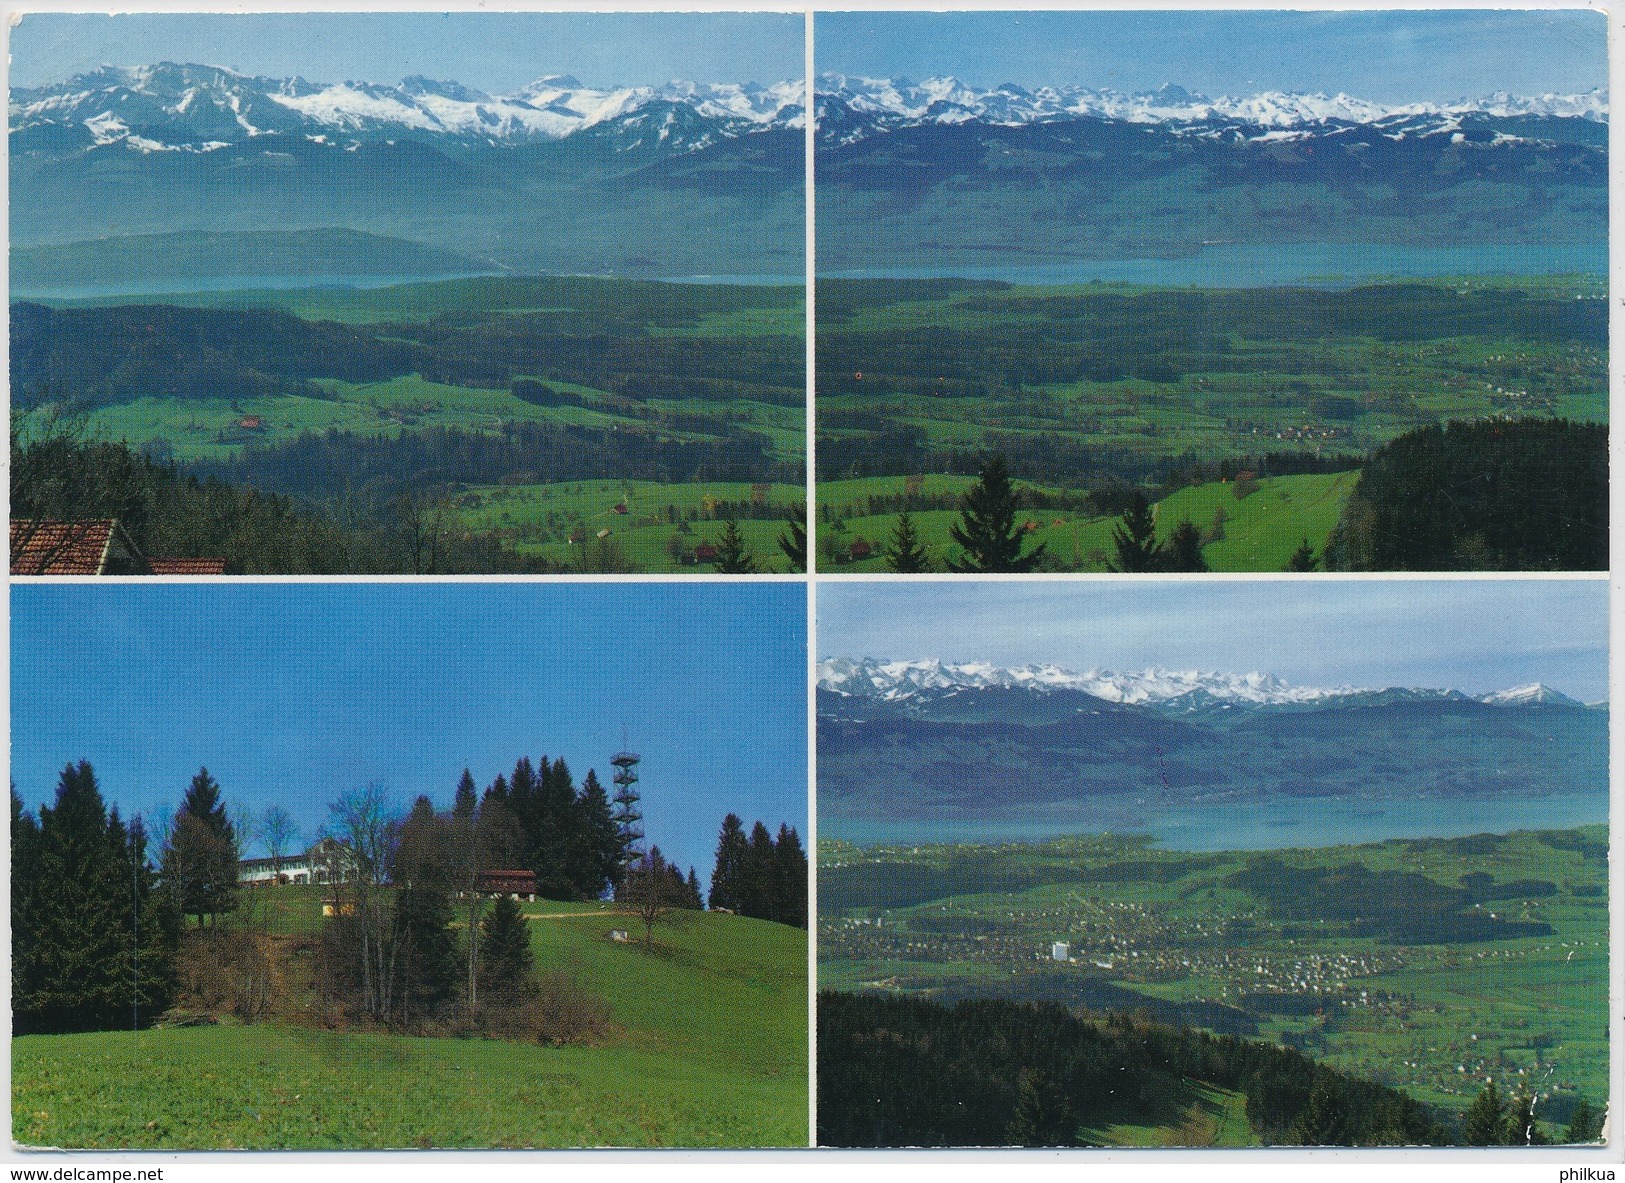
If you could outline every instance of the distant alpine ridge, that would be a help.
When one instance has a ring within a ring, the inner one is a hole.
[[[1078,673],[1049,664],[1005,668],[982,662],[944,662],[936,659],[896,660],[833,658],[819,662],[817,688],[830,694],[890,703],[919,699],[938,700],[968,691],[1021,689],[1040,695],[1072,691],[1114,704],[1200,712],[1217,706],[1300,707],[1332,707],[1391,704],[1406,701],[1470,701],[1508,707],[1532,705],[1583,707],[1581,702],[1539,683],[1475,696],[1448,689],[1406,688],[1313,688],[1293,686],[1271,674],[1256,672],[1242,674],[1154,669],[1137,672],[1094,670]]]
[[[344,149],[388,138],[429,139],[507,146],[565,138],[591,129],[618,126],[639,143],[651,139],[669,149],[691,152],[756,131],[805,126],[804,81],[790,80],[770,84],[673,81],[661,86],[589,87],[569,75],[545,75],[509,94],[494,95],[454,82],[411,76],[396,84],[361,81],[323,82],[250,76],[219,66],[167,63],[132,67],[106,66],[53,85],[12,90],[9,109],[13,152],[54,154],[116,145],[141,153],[178,152],[205,153],[267,137],[295,137]],[[1382,104],[1351,96],[1273,92],[1213,98],[1172,85],[1133,94],[1066,84],[1028,89],[1008,83],[984,90],[950,77],[917,81],[824,74],[815,85],[820,136],[841,145],[902,128],[973,123],[1010,127],[1088,119],[1169,125],[1183,134],[1268,141],[1302,139],[1341,127],[1376,126],[1391,138],[1468,135],[1463,119],[1562,118],[1606,122],[1609,106],[1604,88],[1573,95],[1516,96],[1504,93],[1447,103]],[[1502,140],[1519,138],[1519,132],[1500,130]]]
[[[1442,103],[1383,104],[1343,94],[1270,92],[1213,98],[1168,83],[1154,91],[1131,93],[1060,84],[1029,89],[1009,83],[983,90],[948,76],[921,82],[828,74],[819,76],[815,90],[820,130],[845,143],[876,132],[930,124],[980,123],[1008,127],[1086,118],[1189,126],[1199,134],[1222,135],[1230,124],[1254,129],[1262,139],[1301,139],[1328,125],[1381,125],[1393,137],[1460,133],[1464,116],[1581,118],[1605,123],[1608,112],[1607,90],[1600,88],[1582,94],[1522,96],[1499,92],[1486,97]]]
[[[773,127],[800,127],[805,119],[802,81],[766,85],[675,81],[662,86],[588,87],[569,75],[546,75],[510,94],[493,96],[455,82],[412,76],[395,85],[355,81],[327,83],[249,76],[218,66],[164,63],[137,67],[106,66],[53,86],[13,89],[9,106],[14,151],[64,150],[120,144],[135,152],[209,152],[262,137],[297,137],[350,149],[385,137],[442,138],[489,145],[555,140],[608,124],[623,123],[634,136],[645,136],[693,152],[717,141]]]

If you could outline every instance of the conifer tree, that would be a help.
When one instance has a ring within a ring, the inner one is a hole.
[[[779,535],[778,546],[789,562],[790,573],[800,573],[807,571],[806,541],[807,510],[804,502],[799,501],[793,506],[786,534]]]
[[[903,512],[898,517],[888,545],[883,555],[888,569],[893,573],[906,574],[927,572],[930,568],[929,556],[921,544],[909,513]]]
[[[724,909],[737,913],[742,912],[742,896],[744,884],[744,869],[748,848],[741,818],[730,812],[723,821],[712,875],[708,902],[711,909]]]
[[[704,908],[704,900],[695,868],[691,864],[685,887],[689,900],[688,906],[696,911]]]
[[[428,798],[420,795],[401,829],[393,860],[392,878],[398,888],[391,920],[389,962],[393,967],[390,1007],[395,1016],[409,1025],[419,1024],[443,1011],[453,1000],[464,969],[451,926],[452,914],[451,894],[454,871],[449,858],[451,851],[446,820],[436,815]]]
[[[779,920],[776,893],[778,878],[772,837],[764,824],[758,820],[752,828],[743,864],[740,914],[758,919]]]
[[[807,861],[796,830],[782,823],[774,845],[774,856],[776,876],[776,919],[781,923],[802,928],[807,928]]]
[[[1187,519],[1175,527],[1167,542],[1161,569],[1172,572],[1200,573],[1210,571],[1202,550],[1203,543],[1200,530]]]
[[[1600,1137],[1603,1119],[1603,1113],[1593,1107],[1589,1101],[1582,1097],[1576,1104],[1572,1110],[1564,1141],[1570,1144],[1581,1144],[1596,1141]]]
[[[1489,1080],[1468,1109],[1463,1119],[1463,1139],[1466,1145],[1483,1146],[1504,1145],[1508,1126],[1506,1106],[1493,1080]]]
[[[1006,1129],[1006,1139],[1010,1144],[1028,1147],[1069,1146],[1076,1144],[1076,1121],[1066,1097],[1043,1071],[1022,1069],[1019,1074],[1016,1108]]]
[[[1120,573],[1147,573],[1162,569],[1164,557],[1162,544],[1155,538],[1155,522],[1149,503],[1143,494],[1136,492],[1120,524],[1114,528],[1112,537],[1117,559],[1108,569]]]
[[[576,897],[576,885],[568,863],[570,836],[577,802],[573,776],[561,757],[550,764],[544,759],[536,790],[531,840],[532,852],[531,868],[536,872],[539,894],[550,899],[571,899]]]
[[[518,903],[509,896],[501,896],[481,922],[478,942],[480,949],[480,989],[483,994],[500,1000],[511,999],[522,993],[529,979],[534,964],[528,928]]]
[[[746,545],[742,534],[735,520],[730,517],[725,523],[717,548],[716,571],[725,574],[753,574],[757,571],[753,554]]]
[[[589,770],[573,808],[567,856],[572,898],[588,900],[600,898],[613,884],[620,867],[621,843],[606,790],[596,776],[595,770]]]
[[[227,814],[218,782],[203,767],[190,783],[164,852],[164,873],[180,911],[194,915],[200,925],[236,907],[238,840]]]
[[[59,1031],[122,1027],[152,1020],[166,1004],[173,971],[175,924],[166,920],[153,896],[151,868],[146,865],[144,832],[137,826],[134,837],[114,812],[109,816],[90,764],[83,761],[62,770],[54,805],[42,808],[37,828],[18,817],[20,802],[14,800],[13,874],[32,871],[37,888],[23,893],[24,914],[13,931],[14,985],[14,1031]]]
[[[1299,546],[1290,557],[1286,571],[1307,573],[1318,569],[1319,560],[1309,540],[1305,536]]]
[[[993,455],[983,466],[976,481],[962,497],[961,522],[950,527],[950,535],[964,552],[961,560],[948,559],[949,570],[959,573],[1017,573],[1033,571],[1046,551],[1042,543],[1026,555],[1022,555],[1022,531],[1015,521],[1018,499],[1009,479],[1003,455]]]

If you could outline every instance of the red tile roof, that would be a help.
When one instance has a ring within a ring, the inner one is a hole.
[[[10,527],[11,575],[95,575],[101,573],[116,522],[112,519],[77,522],[13,520]]]
[[[148,560],[153,575],[217,575],[224,574],[226,560],[222,558],[165,558]]]

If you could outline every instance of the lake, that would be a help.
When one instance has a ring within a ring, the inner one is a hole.
[[[1456,798],[1415,801],[1300,798],[1265,804],[1229,804],[1167,809],[1153,816],[1134,817],[1115,804],[1092,810],[1087,803],[1070,803],[1043,816],[1014,819],[861,819],[819,816],[818,836],[861,844],[1038,841],[1065,835],[1106,831],[1152,835],[1164,848],[1186,851],[1253,850],[1374,843],[1393,838],[1454,837],[1487,832],[1502,833],[1523,829],[1560,829],[1609,820],[1607,794],[1573,793],[1522,799],[1477,800]]]
[[[331,290],[373,290],[399,286],[501,276],[524,278],[507,272],[475,271],[430,275],[230,275],[181,280],[173,278],[105,284],[77,284],[50,286],[15,285],[9,294],[13,300],[91,300],[173,296],[229,292]],[[631,275],[586,276],[582,278],[613,278],[697,285],[755,286],[802,286],[803,276],[760,275],[752,274],[666,277]]]
[[[1423,278],[1489,275],[1607,274],[1608,256],[1606,245],[1534,245],[1424,247],[1387,244],[1224,244],[1208,244],[1189,257],[1087,260],[1041,265],[1016,265],[871,268],[820,273],[821,278],[880,279],[957,278],[995,280],[1021,285],[1063,286],[1099,282],[1160,286],[1229,288],[1282,285],[1340,287],[1387,278]]]

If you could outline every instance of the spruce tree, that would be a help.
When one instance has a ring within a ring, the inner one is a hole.
[[[1303,573],[1312,572],[1318,569],[1319,561],[1309,540],[1305,537],[1298,548],[1293,552],[1285,569],[1290,572],[1298,572]]]
[[[754,574],[757,570],[753,554],[747,547],[736,521],[730,517],[726,522],[717,546],[718,554],[716,565],[717,572],[725,574]]]
[[[607,793],[593,770],[589,770],[573,808],[567,852],[571,898],[587,900],[598,899],[612,886],[620,865],[621,843]]]
[[[1167,542],[1161,569],[1170,572],[1203,573],[1210,570],[1203,554],[1203,544],[1200,530],[1187,520],[1175,527]]]
[[[774,845],[777,919],[782,923],[801,928],[807,928],[807,883],[808,865],[797,831],[782,823]]]
[[[694,910],[700,910],[704,908],[704,900],[695,868],[691,864],[685,888],[689,901],[688,906]]]
[[[748,847],[741,818],[730,812],[723,821],[712,875],[708,902],[711,909],[723,909],[737,913],[741,912],[744,868]]]
[[[1113,542],[1116,553],[1116,562],[1108,565],[1110,570],[1119,573],[1147,573],[1163,569],[1163,546],[1155,538],[1155,522],[1149,503],[1144,494],[1136,492],[1120,523],[1113,530]]]
[[[799,500],[793,508],[786,533],[779,536],[778,546],[789,562],[790,573],[801,573],[807,571],[806,548],[807,511],[805,502]]]
[[[742,876],[740,913],[756,919],[779,920],[777,893],[778,876],[772,835],[759,819],[753,826],[745,853]]]
[[[1467,1111],[1463,1119],[1463,1140],[1467,1145],[1480,1146],[1504,1145],[1508,1126],[1507,1108],[1493,1080],[1489,1080],[1485,1085]]]
[[[1028,554],[1022,555],[1022,531],[1015,521],[1018,499],[1009,479],[1003,455],[994,455],[983,466],[976,481],[962,497],[961,522],[950,527],[950,535],[963,551],[962,559],[946,561],[950,570],[959,573],[1019,573],[1033,571],[1042,558],[1046,547],[1042,543]]]
[[[481,922],[479,930],[480,965],[479,988],[482,994],[500,1000],[510,1000],[522,994],[529,980],[533,965],[533,955],[528,927],[518,903],[508,895],[498,899]]]
[[[13,932],[14,979],[23,989],[12,998],[16,1032],[83,1030],[120,1027],[152,1021],[167,1002],[174,952],[175,925],[164,920],[153,896],[151,872],[145,861],[145,835],[138,827],[133,837],[114,811],[109,817],[91,766],[83,761],[62,770],[54,805],[41,809],[37,832],[25,821],[18,850],[25,871],[31,868],[38,889],[24,895],[25,914]]]
[[[164,851],[162,872],[180,911],[194,915],[200,925],[236,907],[238,864],[237,834],[227,816],[219,785],[204,767],[191,780]]]
[[[929,556],[920,542],[910,515],[904,512],[899,515],[884,556],[887,568],[893,573],[906,574],[921,573],[930,570]]]
[[[564,900],[576,898],[576,886],[569,864],[570,832],[575,821],[576,795],[572,774],[561,757],[550,764],[544,759],[535,797],[532,869],[536,872],[539,893],[546,898]]]
[[[1565,1142],[1571,1144],[1582,1144],[1598,1140],[1601,1134],[1603,1113],[1591,1105],[1589,1101],[1582,1097],[1573,1108],[1564,1138]]]

